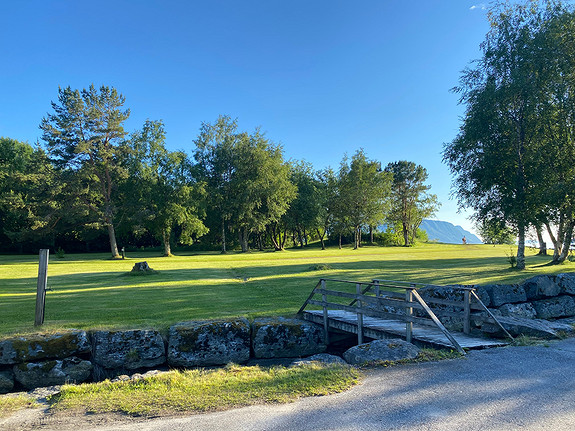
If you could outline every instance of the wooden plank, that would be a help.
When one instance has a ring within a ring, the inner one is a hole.
[[[316,292],[316,290],[321,284],[322,280],[320,278],[320,280],[316,285],[302,306],[296,314],[299,315],[301,314],[308,304],[310,299],[312,299]]]
[[[361,299],[357,299],[357,305],[358,303],[356,314],[357,312],[358,340],[358,344],[363,344],[363,315],[360,310],[362,309],[362,303]],[[356,291],[358,298],[361,298],[362,291],[361,290],[361,286],[360,284],[356,284]]]
[[[406,321],[406,339],[407,343],[412,341],[413,323],[410,321]],[[408,289],[405,292],[405,299],[407,303],[411,304],[413,300],[412,290]],[[412,308],[408,306],[405,310],[406,314],[406,316],[411,317],[413,313],[413,312]]]
[[[465,352],[455,339],[443,325],[435,315],[431,309],[426,305],[424,301],[415,289],[412,292],[414,296],[426,310],[426,311],[431,318],[436,324],[438,328],[442,331],[445,336],[451,341],[453,345],[460,354],[465,354]]]
[[[49,249],[41,249],[39,253],[39,266],[38,273],[37,288],[35,312],[35,319],[34,326],[39,326],[44,323],[45,305],[45,300],[47,284],[47,272],[49,257]]]
[[[374,339],[389,338],[389,336],[405,337],[405,322],[397,320],[386,320],[368,317],[364,316],[363,329],[364,337],[368,337]],[[414,326],[413,335],[413,339],[437,346],[452,348],[453,344],[444,334],[435,327],[428,327]],[[353,334],[357,334],[357,321],[355,313],[337,310],[329,310],[330,328],[338,329]],[[478,337],[468,336],[462,333],[453,333],[454,337],[462,347],[471,349],[504,346],[509,343],[503,341],[486,339]],[[323,324],[323,318],[321,310],[311,310],[304,313],[303,318],[316,323]]]

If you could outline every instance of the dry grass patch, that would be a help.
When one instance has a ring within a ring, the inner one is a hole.
[[[3,396],[0,396],[0,418],[9,416],[9,415],[18,410],[25,408],[34,408],[39,407],[35,400],[27,396],[21,395],[14,396],[12,395],[7,395]]]

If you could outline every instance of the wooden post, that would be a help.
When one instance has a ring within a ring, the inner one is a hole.
[[[375,294],[376,298],[379,298],[380,294],[380,291],[379,280],[374,280],[375,288]]]
[[[412,340],[413,322],[409,320],[406,320],[406,341],[410,343]],[[409,305],[412,301],[413,303],[413,298],[412,287],[406,289],[406,293],[405,297],[406,303],[407,301]],[[408,305],[405,309],[406,316],[409,318],[413,315],[413,308]]]
[[[329,344],[329,328],[327,304],[327,295],[324,293],[322,293],[323,311],[324,336],[326,345]],[[326,284],[325,280],[321,280],[321,289],[325,290]]]
[[[38,272],[37,291],[35,313],[35,321],[34,325],[38,326],[42,325],[44,321],[45,305],[45,299],[47,283],[47,271],[49,256],[49,249],[41,249],[39,255],[39,267]]]
[[[361,292],[361,285],[362,284],[358,283],[356,284],[357,304],[358,311],[357,312],[358,340],[358,344],[363,344],[363,315],[364,314],[359,311],[362,307],[362,302],[360,298]]]
[[[464,315],[463,326],[464,324],[463,332],[466,334],[470,334],[471,325],[470,324],[470,318],[471,314],[470,309],[470,291],[466,289],[465,291],[464,289]]]

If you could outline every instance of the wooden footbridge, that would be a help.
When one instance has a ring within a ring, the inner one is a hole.
[[[327,342],[329,342],[330,330],[356,334],[360,345],[365,337],[376,339],[399,337],[405,338],[409,342],[416,341],[434,346],[454,348],[464,355],[466,349],[476,349],[507,345],[506,341],[489,339],[471,334],[472,322],[485,322],[497,325],[512,340],[513,338],[484,304],[472,287],[458,287],[460,300],[430,299],[424,300],[416,289],[430,285],[383,280],[374,280],[368,284],[342,280],[320,279],[298,313],[306,320],[323,325]],[[441,320],[457,321],[463,331],[449,331]]]

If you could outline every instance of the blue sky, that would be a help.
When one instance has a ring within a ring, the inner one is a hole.
[[[165,121],[168,147],[192,152],[201,122],[212,122],[222,113],[238,119],[240,129],[250,131],[260,125],[272,141],[283,144],[286,158],[305,159],[318,168],[337,167],[344,154],[363,148],[369,157],[386,163],[398,160],[410,160],[425,166],[429,174],[429,182],[443,205],[436,218],[471,228],[465,214],[457,214],[457,204],[450,196],[451,176],[441,161],[442,146],[456,136],[463,111],[451,89],[458,83],[461,70],[480,55],[479,46],[489,28],[484,4],[466,0],[438,0],[416,1],[382,0],[342,1],[217,0],[203,1],[96,1],[0,0],[0,53],[3,65],[0,69],[0,135],[34,143],[41,137],[38,126],[42,117],[51,110],[50,102],[57,99],[58,86],[83,89],[91,84],[114,86],[125,96],[132,115],[126,124],[127,131],[137,130],[146,119]]]

